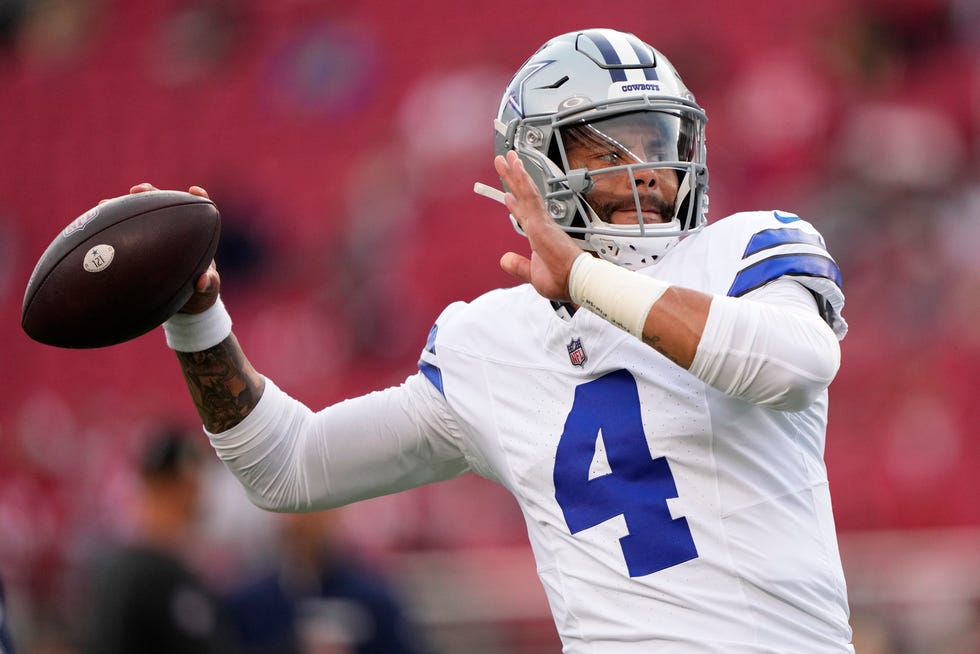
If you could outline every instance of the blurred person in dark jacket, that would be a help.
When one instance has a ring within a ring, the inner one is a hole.
[[[202,462],[199,451],[180,429],[166,428],[153,439],[139,461],[135,527],[132,537],[123,542],[108,544],[95,558],[90,577],[83,637],[83,651],[89,654],[220,654],[236,651],[212,594],[187,559],[187,548],[200,507]]]
[[[0,579],[0,654],[14,654],[13,642],[10,634],[6,596],[2,579]]]
[[[383,573],[379,573],[350,553],[339,533],[338,513],[334,511],[279,515],[279,550],[275,566],[260,572],[228,596],[228,610],[246,652],[253,654],[420,654],[428,652],[421,634]]]

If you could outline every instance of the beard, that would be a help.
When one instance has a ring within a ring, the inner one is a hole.
[[[612,224],[611,217],[616,211],[636,211],[637,206],[635,197],[631,195],[626,197],[597,194],[593,192],[586,196],[586,201],[602,222]],[[669,222],[674,216],[674,203],[658,195],[641,196],[640,207],[644,214],[657,214],[661,223]],[[644,218],[644,222],[650,224],[658,222],[657,218]]]

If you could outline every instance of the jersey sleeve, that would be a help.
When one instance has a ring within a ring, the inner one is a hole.
[[[418,362],[419,371],[444,398],[445,390],[443,382],[441,366],[437,351],[437,340],[440,328],[448,323],[467,306],[465,302],[455,302],[446,307],[431,328]]]
[[[414,374],[401,385],[335,404],[316,412],[292,398],[267,379],[264,394],[253,411],[240,424],[224,432],[208,435],[219,457],[240,480],[253,504],[273,511],[306,511],[330,508],[458,476],[469,469],[455,439],[454,425],[444,399],[421,374]]]
[[[728,222],[732,229],[739,230],[730,240],[740,251],[736,253],[737,263],[727,295],[731,297],[741,297],[754,291],[779,278],[791,278],[806,287],[816,298],[821,315],[830,326],[839,340],[844,338],[847,331],[847,323],[843,317],[844,299],[842,276],[840,269],[828,250],[822,236],[815,227],[795,214],[773,211],[742,214],[739,220]]]
[[[814,311],[814,299],[804,288],[785,278],[779,278],[741,299],[717,296],[713,300],[698,349],[689,371],[707,384],[727,394],[762,406],[785,411],[798,411],[809,407],[831,383],[840,367],[840,348],[835,335]]]

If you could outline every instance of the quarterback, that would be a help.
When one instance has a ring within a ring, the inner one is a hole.
[[[505,189],[476,184],[477,192],[504,203],[516,229],[528,237],[531,254],[504,253],[500,266],[524,283],[448,306],[438,317],[421,352],[418,368],[403,384],[315,411],[293,399],[250,365],[231,330],[231,319],[219,298],[220,278],[213,268],[200,278],[193,299],[164,325],[214,449],[258,506],[277,511],[313,511],[475,472],[509,489],[524,515],[538,569],[566,654],[853,653],[847,598],[823,457],[830,385],[840,365],[839,341],[846,334],[840,272],[815,226],[791,212],[773,209],[738,213],[707,224],[706,116],[665,56],[633,35],[608,29],[587,29],[550,39],[519,69],[504,93],[495,121],[495,168]]]

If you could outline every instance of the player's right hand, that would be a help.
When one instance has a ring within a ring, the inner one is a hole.
[[[207,270],[200,276],[195,284],[195,291],[191,297],[178,312],[184,313],[201,313],[213,305],[217,300],[220,290],[220,276],[216,268],[214,260],[212,260]],[[141,183],[131,187],[129,194],[135,194],[150,191],[159,190],[150,183]],[[205,198],[210,199],[206,190],[199,186],[192,186],[187,190],[190,194]]]

